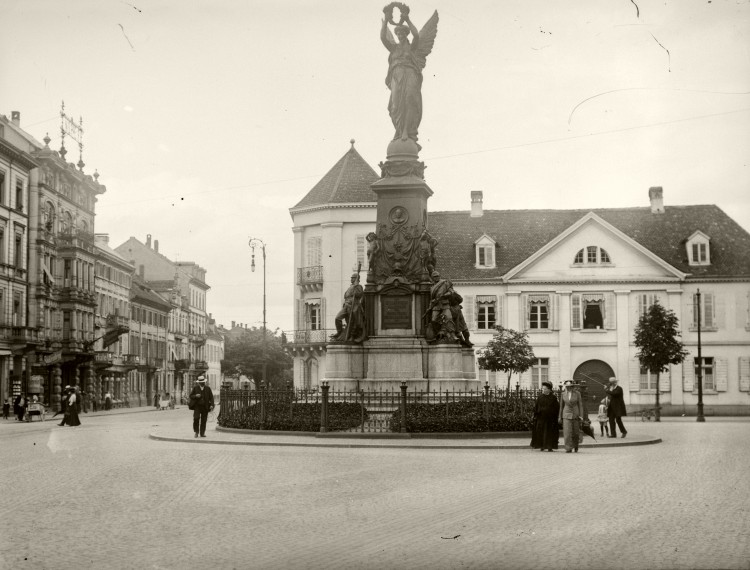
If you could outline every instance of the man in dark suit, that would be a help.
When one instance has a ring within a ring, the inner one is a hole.
[[[208,413],[214,409],[214,398],[211,389],[206,384],[206,379],[204,375],[200,375],[197,380],[197,385],[193,387],[189,397],[191,403],[193,407],[193,422],[194,438],[206,437],[205,433]]]
[[[623,388],[619,387],[617,378],[611,377],[609,380],[609,386],[604,390],[610,399],[608,410],[608,417],[610,429],[610,433],[608,437],[616,438],[615,422],[620,429],[622,438],[626,437],[627,431],[624,426],[621,418],[627,415],[624,400]]]
[[[584,415],[584,404],[580,393],[574,389],[574,384],[573,380],[565,380],[564,384],[565,390],[561,397],[560,403],[559,420],[563,426],[563,430],[564,442],[566,453],[573,451],[578,452],[580,423]]]

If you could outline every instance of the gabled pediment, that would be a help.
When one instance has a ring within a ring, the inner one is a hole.
[[[532,280],[576,281],[587,280],[683,280],[686,275],[594,213],[591,211],[503,276],[503,280],[527,281]]]

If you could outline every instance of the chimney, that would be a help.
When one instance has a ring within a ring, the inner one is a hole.
[[[470,217],[483,217],[483,191],[471,191],[471,212]]]
[[[158,253],[159,251],[159,242],[158,240],[154,240],[154,251]]]
[[[147,234],[146,240],[146,244],[145,245],[150,248],[151,248],[151,234]]]
[[[20,128],[20,112],[18,111],[12,111],[11,114],[11,120],[13,125]]]
[[[651,213],[656,214],[664,214],[663,195],[663,187],[649,187],[649,196],[651,209]]]

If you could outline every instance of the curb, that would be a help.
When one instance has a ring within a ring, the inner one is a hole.
[[[227,445],[297,447],[363,448],[398,449],[490,449],[494,450],[523,449],[530,450],[529,443],[504,445],[498,444],[458,444],[454,443],[450,444],[429,445],[421,444],[410,438],[398,438],[402,441],[408,439],[411,443],[398,443],[390,444],[374,443],[334,442],[329,440],[334,437],[345,439],[352,439],[343,437],[339,434],[316,441],[312,437],[310,442],[288,441],[257,441],[196,439],[191,437],[183,437],[165,436],[150,432],[149,439],[159,441],[204,444]],[[661,438],[652,437],[644,440],[633,440],[615,443],[586,443],[579,445],[580,448],[587,449],[601,447],[607,448],[640,446],[657,444],[662,442]],[[507,440],[512,438],[503,437],[498,439]],[[360,442],[364,439],[374,439],[359,437]],[[434,438],[442,441],[448,438]]]

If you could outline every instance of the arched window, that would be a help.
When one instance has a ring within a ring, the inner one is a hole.
[[[597,246],[589,246],[583,248],[576,253],[574,260],[574,265],[595,264],[607,264],[611,263],[611,259],[608,253],[604,249]]]

